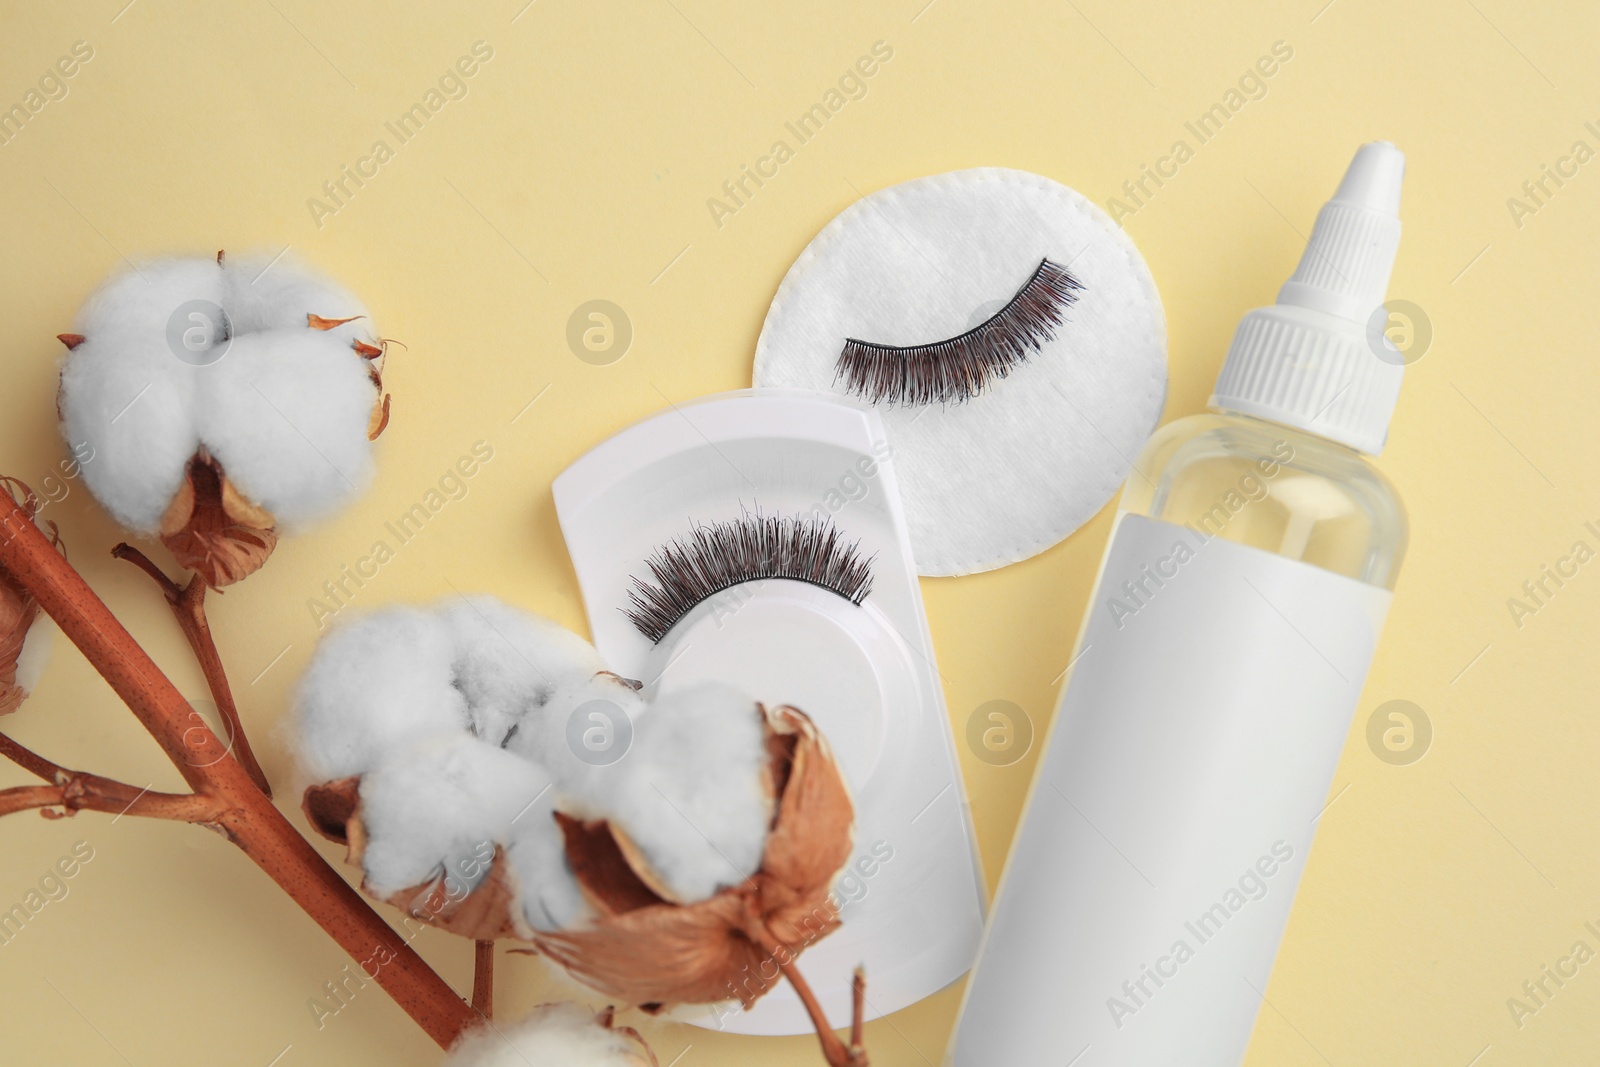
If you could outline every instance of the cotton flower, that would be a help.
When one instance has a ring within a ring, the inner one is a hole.
[[[633,682],[610,673],[586,640],[485,596],[422,609],[394,608],[341,625],[318,648],[299,690],[293,740],[314,783],[303,796],[306,815],[324,836],[348,843],[350,863],[362,866],[363,890],[428,923],[480,941],[518,936],[601,993],[644,1007],[737,1000],[749,1007],[777,983],[796,956],[839,926],[832,884],[850,856],[855,812],[834,755],[810,718],[793,707],[767,708],[730,686],[704,682],[646,703]],[[590,750],[593,733],[607,743]]]
[[[342,289],[283,260],[219,255],[154,261],[109,278],[80,310],[62,367],[57,403],[62,433],[72,447],[90,446],[96,459],[83,465],[86,486],[120,523],[136,531],[160,536],[181,562],[215,587],[232,583],[257,570],[274,548],[279,530],[301,529],[350,502],[369,484],[373,471],[371,440],[383,429],[390,407],[381,382],[381,347],[361,305]]]
[[[658,700],[642,718],[632,748],[603,795],[587,797],[584,812],[606,820],[634,858],[635,867],[662,898],[684,904],[708,899],[723,888],[739,885],[758,871],[775,807],[764,715],[751,697],[727,685],[702,684]]]
[[[4,570],[0,568],[0,716],[16,710],[34,690],[48,660],[53,629],[32,595]],[[15,479],[0,477],[0,490],[11,494],[29,514],[36,517],[41,505],[32,490]],[[56,546],[60,548],[60,539],[53,523],[45,522],[40,526]]]
[[[853,832],[853,807],[839,769],[822,735],[804,714],[788,706],[771,709],[754,706],[764,720],[768,786],[777,807],[754,874],[701,900],[673,901],[651,858],[633,841],[627,825],[562,818],[568,859],[597,916],[575,929],[539,933],[536,946],[585,984],[621,1000],[653,1009],[678,1003],[709,1003],[738,999],[746,1008],[774,987],[782,969],[841,922],[830,888],[849,857]]]
[[[511,1026],[483,1027],[464,1036],[456,1045],[443,1067],[564,1067],[657,1067],[658,1061],[635,1029],[615,1026],[610,1009],[595,1015],[577,1004],[563,1003],[538,1006],[527,1018]]]
[[[767,708],[733,687],[705,681],[646,703],[633,683],[606,670],[592,646],[554,624],[482,597],[450,600],[428,609],[394,608],[344,623],[322,641],[301,684],[293,728],[301,763],[315,783],[304,793],[305,814],[323,835],[347,844],[367,892],[441,928],[481,941],[510,936],[530,942],[581,981],[624,1002],[647,1006],[739,1000],[747,1006],[771,989],[788,963],[840,923],[830,886],[850,856],[854,809],[831,749],[807,716],[792,707]],[[607,745],[589,747],[596,731]]]
[[[299,687],[292,737],[302,768],[315,784],[305,794],[306,815],[323,834],[350,845],[350,861],[362,867],[364,890],[436,925],[473,938],[531,937],[535,930],[568,927],[590,912],[568,865],[553,807],[566,792],[542,757],[545,743],[566,750],[564,725],[574,709],[600,694],[628,722],[642,704],[633,686],[607,671],[592,645],[552,622],[518,611],[491,597],[453,598],[427,609],[397,607],[339,624],[320,645]],[[554,762],[567,782],[580,783],[589,767],[575,760]]]

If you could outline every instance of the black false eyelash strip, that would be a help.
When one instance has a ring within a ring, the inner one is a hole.
[[[632,576],[628,607],[621,608],[636,628],[653,643],[659,643],[673,626],[699,603],[742,582],[775,578],[801,581],[819,586],[859,606],[870,593],[873,580],[873,557],[862,556],[858,541],[848,542],[829,519],[764,515],[758,510],[729,521],[695,525],[688,534],[656,549],[645,562],[652,580]]]
[[[1004,377],[1052,338],[1084,285],[1065,268],[1045,258],[1022,288],[995,315],[971,330],[943,341],[911,346],[891,346],[847,338],[836,364],[836,382],[843,378],[848,392],[876,403],[920,405],[963,401],[978,396],[994,379]]]

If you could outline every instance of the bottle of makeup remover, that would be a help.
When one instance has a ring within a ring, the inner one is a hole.
[[[1380,452],[1400,386],[1404,359],[1382,336],[1388,313],[1381,309],[1400,235],[1398,212],[1404,156],[1392,143],[1361,146],[1275,306],[1250,311],[1237,330],[1207,413],[1171,423],[1150,439],[1127,486],[1069,676],[1002,879],[947,1062],[958,1067],[1236,1067],[1242,1060],[1380,631],[1406,544],[1406,519],[1393,488],[1361,455]]]

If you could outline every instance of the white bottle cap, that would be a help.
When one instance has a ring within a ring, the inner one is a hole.
[[[1403,359],[1383,338],[1388,313],[1382,309],[1401,231],[1398,211],[1405,156],[1390,142],[1374,141],[1360,147],[1334,195],[1318,215],[1313,233],[1293,277],[1281,288],[1276,305],[1249,311],[1238,327],[1210,402],[1212,407],[1289,425],[1372,454],[1381,452],[1403,375]]]

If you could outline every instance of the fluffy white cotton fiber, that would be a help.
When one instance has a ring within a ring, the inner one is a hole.
[[[453,684],[456,651],[452,636],[434,613],[400,606],[337,625],[322,641],[299,685],[294,741],[306,773],[319,783],[377,769],[386,755],[431,736],[446,736],[468,730],[470,720],[465,697]]]
[[[358,774],[367,841],[363,862],[367,887],[382,897],[443,875],[470,889],[484,876],[486,859],[500,849],[513,874],[521,916],[535,930],[571,928],[590,912],[566,859],[555,810],[584,820],[608,819],[638,847],[665,892],[682,903],[702,900],[758,871],[773,814],[762,714],[753,699],[727,686],[703,683],[646,706],[633,684],[607,671],[592,646],[554,623],[526,614],[490,597],[455,597],[427,609],[392,608],[342,623],[321,643],[300,685],[293,724],[295,745],[307,775],[320,783]],[[587,745],[596,729],[620,748]]]
[[[372,340],[372,329],[366,310],[356,298],[336,283],[301,269],[286,257],[274,263],[271,257],[259,252],[225,256],[222,280],[224,297],[222,301],[238,334],[305,328],[307,312],[332,320],[354,319],[329,331],[329,335],[342,338],[347,348],[353,339]]]
[[[349,293],[281,258],[206,258],[156,260],[110,278],[82,307],[74,329],[85,338],[64,357],[60,393],[61,431],[75,451],[87,444],[95,457],[83,466],[86,485],[121,524],[152,534],[183,479],[186,462],[203,445],[220,461],[235,487],[291,529],[319,518],[357,496],[372,478],[371,443],[365,437],[376,393],[366,363],[351,343],[376,340],[366,317],[325,332],[308,327],[308,313],[332,319],[366,314]]]
[[[626,1035],[601,1025],[593,1013],[576,1004],[556,1004],[537,1007],[528,1017],[513,1025],[486,1026],[466,1034],[457,1044],[443,1067],[642,1067],[646,1062],[641,1045]]]
[[[24,639],[23,646],[18,657],[15,683],[24,693],[33,694],[48,664],[53,646],[56,627],[50,616],[41,614],[30,627]]]
[[[153,531],[183,479],[185,465],[200,444],[194,418],[197,368],[176,359],[166,341],[166,322],[175,308],[194,297],[215,300],[220,294],[220,270],[197,259],[148,263],[141,274],[130,271],[111,277],[78,314],[76,328],[86,339],[68,354],[63,364],[59,394],[62,434],[76,455],[89,445],[94,459],[82,466],[86,485],[120,523],[140,531]]]
[[[377,894],[386,895],[441,874],[466,889],[475,888],[486,869],[475,859],[492,854],[494,844],[507,840],[512,826],[550,787],[549,777],[527,761],[463,733],[421,741],[400,752],[363,777],[360,792],[369,840],[363,863],[368,884]],[[559,841],[559,830],[547,816],[544,829]]]
[[[375,467],[367,432],[375,391],[363,360],[345,338],[302,328],[235,336],[226,355],[214,365],[195,368],[198,389],[192,415],[198,436],[240,492],[266,509],[288,529],[302,528],[345,505],[371,482]]]
[[[295,731],[302,764],[311,777],[320,781],[371,771],[391,752],[427,737],[467,733],[494,749],[504,748],[542,764],[547,747],[565,746],[565,713],[592,693],[606,691],[619,701],[638,701],[632,690],[612,676],[595,677],[605,666],[589,643],[554,623],[513,609],[492,597],[451,598],[430,609],[398,607],[356,618],[335,627],[323,641],[300,684]],[[546,716],[547,705],[560,709]]]
[[[549,930],[581,920],[587,908],[565,859],[560,831],[552,816],[555,800],[550,773],[541,764],[505,747],[525,724],[531,727],[563,685],[581,685],[603,667],[591,645],[555,624],[520,612],[490,597],[457,598],[428,609],[392,608],[341,624],[322,641],[300,685],[293,729],[302,767],[317,782],[361,774],[361,802],[368,838],[363,863],[367,886],[381,896],[443,876],[468,891],[487,873],[486,860],[501,846],[518,878],[518,901],[530,926]]]
[[[596,805],[639,846],[655,872],[676,899],[686,902],[705,899],[723,887],[737,885],[759,869],[773,813],[772,801],[762,775],[766,765],[764,720],[753,701],[738,689],[706,681],[656,701],[642,718],[631,751],[617,766],[622,772],[611,794]]]
[[[552,695],[540,714],[526,718],[508,743],[508,748],[548,768],[570,814],[590,820],[607,817],[606,801],[627,769],[622,765],[630,751],[637,725],[647,706],[630,682],[603,670],[561,686]]]
[[[490,596],[477,596],[445,601],[441,606],[441,623],[449,629],[456,651],[456,684],[466,698],[476,733],[499,746],[524,719],[528,710],[545,706],[558,691],[581,686],[606,667],[590,643],[552,622],[517,610]]]
[[[566,859],[563,836],[553,816],[559,796],[553,790],[542,793],[528,809],[513,820],[505,838],[507,859],[517,879],[518,899],[524,921],[536,930],[572,929],[590,914],[590,910]]]

